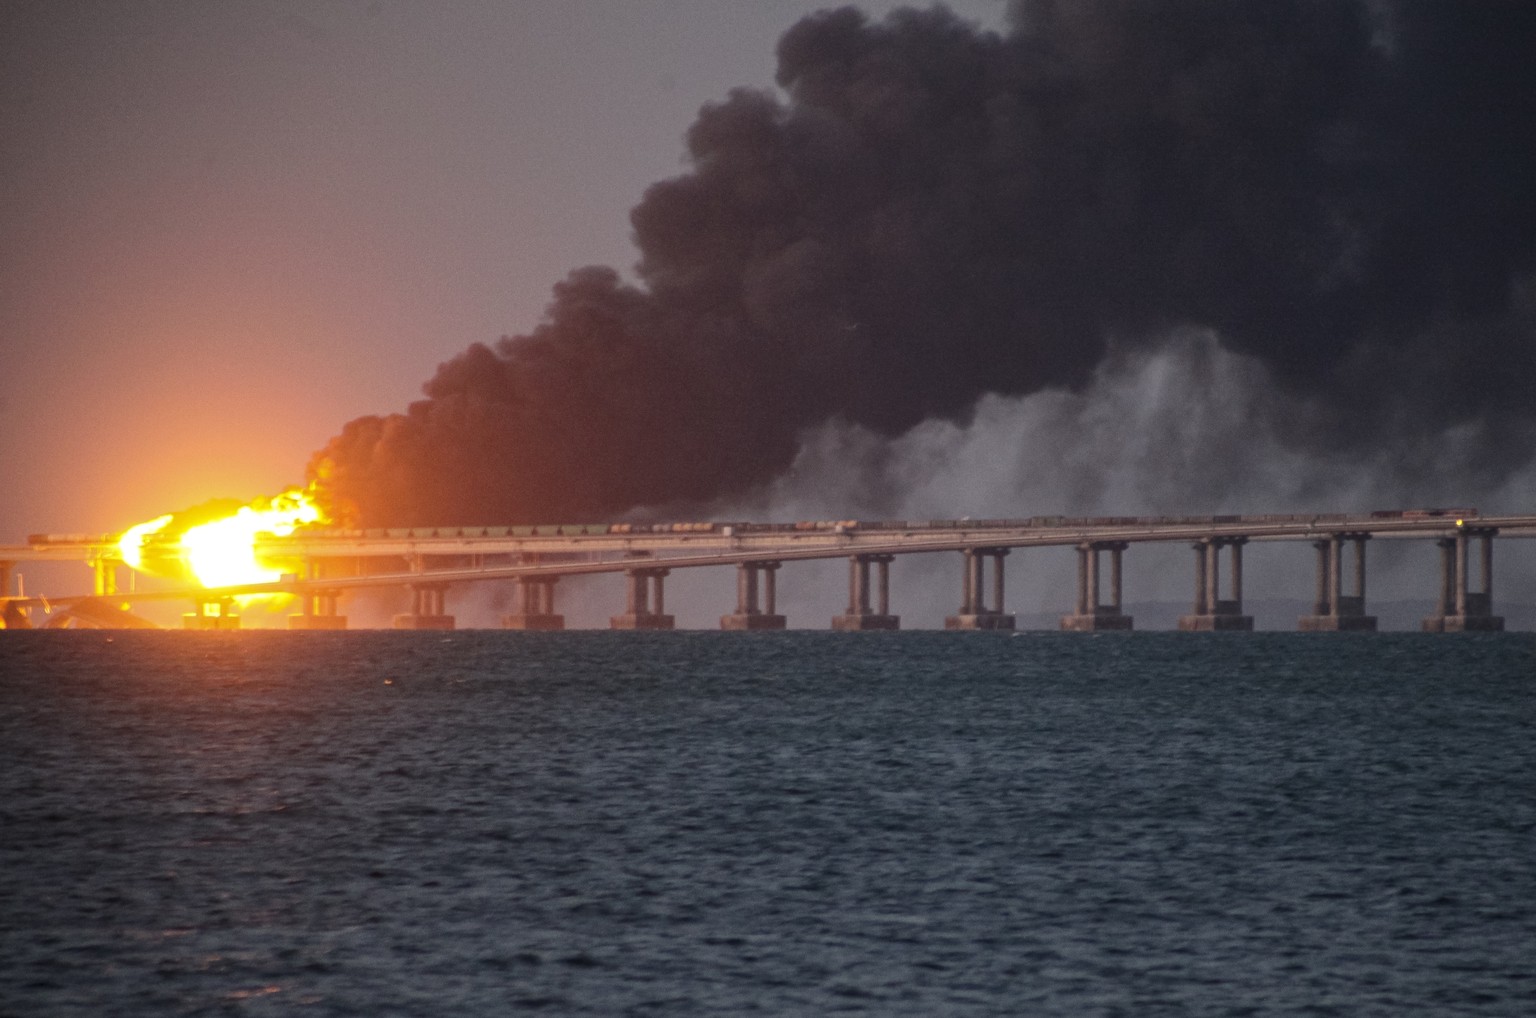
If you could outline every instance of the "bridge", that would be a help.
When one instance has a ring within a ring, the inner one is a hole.
[[[1430,540],[1441,550],[1436,609],[1421,625],[1432,632],[1497,631],[1504,625],[1493,604],[1494,537],[1536,537],[1536,515],[1479,516],[1473,509],[1409,509],[1356,514],[1289,514],[1186,517],[1040,517],[988,520],[655,523],[305,531],[286,538],[258,537],[258,556],[296,563],[296,570],[271,583],[124,592],[117,581],[122,562],[115,535],[35,535],[24,545],[0,546],[0,607],[7,628],[29,628],[35,608],[46,609],[52,625],[132,625],[120,604],[156,600],[185,600],[197,608],[183,618],[188,629],[238,628],[234,599],[245,594],[292,594],[299,602],[290,627],[313,630],[345,629],[338,601],[347,590],[401,586],[411,591],[412,610],[394,617],[394,628],[445,630],[456,625],[446,606],[450,588],[496,580],[517,584],[516,608],[500,620],[509,629],[554,630],[565,628],[556,606],[556,586],[563,577],[619,572],[625,579],[624,610],[610,618],[615,629],[672,629],[676,620],[665,609],[665,578],[677,569],[734,566],[737,571],[735,610],[721,616],[722,629],[783,630],[786,618],[777,611],[777,573],[787,562],[847,558],[848,607],[830,623],[842,631],[898,629],[901,619],[891,611],[889,565],[897,555],[949,553],[960,555],[960,602],[946,629],[1012,630],[1015,618],[1005,610],[1004,560],[1013,550],[1073,546],[1078,558],[1075,609],[1060,619],[1063,631],[1130,631],[1134,622],[1124,609],[1123,557],[1134,545],[1185,542],[1194,550],[1192,608],[1178,623],[1187,631],[1249,631],[1254,618],[1244,613],[1243,549],[1249,542],[1307,542],[1315,549],[1317,579],[1312,613],[1297,620],[1302,631],[1374,631],[1377,623],[1366,607],[1367,547],[1370,540]],[[11,592],[11,573],[19,562],[76,561],[92,567],[92,593],[50,597]]]

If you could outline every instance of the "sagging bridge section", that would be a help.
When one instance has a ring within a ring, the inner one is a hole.
[[[840,631],[899,629],[900,617],[892,612],[889,567],[896,555],[958,553],[961,563],[960,604],[947,629],[1012,630],[1015,618],[1005,610],[1004,560],[1011,552],[1038,547],[1074,547],[1079,558],[1075,609],[1060,620],[1067,631],[1126,631],[1134,627],[1124,608],[1124,555],[1135,545],[1184,541],[1194,550],[1193,605],[1178,627],[1190,631],[1248,631],[1254,624],[1243,608],[1243,548],[1255,541],[1307,542],[1316,549],[1317,580],[1313,611],[1298,621],[1305,631],[1375,630],[1377,620],[1366,612],[1366,544],[1375,539],[1433,540],[1441,550],[1436,610],[1422,622],[1427,632],[1492,631],[1504,628],[1493,606],[1493,538],[1536,536],[1536,515],[1481,516],[1473,509],[1416,509],[1353,514],[1299,514],[1187,517],[1038,517],[1006,520],[842,521],[785,524],[737,523],[621,524],[309,531],[286,538],[262,537],[259,554],[299,565],[277,582],[228,587],[126,592],[119,588],[116,536],[37,535],[24,546],[0,547],[0,602],[7,627],[28,627],[33,608],[59,606],[80,624],[107,624],[102,602],[185,599],[198,607],[184,619],[188,629],[236,628],[233,597],[256,593],[288,593],[299,599],[293,629],[345,629],[338,601],[347,590],[401,585],[411,591],[411,610],[394,617],[396,629],[451,629],[457,623],[446,607],[451,588],[478,582],[513,581],[519,590],[515,609],[501,618],[505,629],[564,629],[555,594],[560,578],[601,573],[623,574],[626,602],[609,624],[616,629],[671,629],[676,621],[665,605],[665,578],[678,569],[736,566],[736,609],[720,618],[722,629],[771,630],[786,627],[777,605],[779,570],[788,562],[846,557],[849,567],[847,609],[830,623]],[[73,559],[92,566],[94,593],[50,598],[10,593],[10,572],[20,562]]]

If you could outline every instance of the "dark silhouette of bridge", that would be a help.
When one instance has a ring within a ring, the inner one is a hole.
[[[1297,622],[1303,631],[1374,631],[1377,621],[1367,610],[1367,546],[1373,540],[1433,540],[1441,551],[1436,609],[1422,624],[1428,632],[1495,631],[1504,627],[1493,600],[1494,537],[1536,537],[1536,515],[1480,516],[1472,509],[1416,509],[1353,514],[1288,514],[1187,517],[1041,517],[987,520],[652,523],[312,531],[258,538],[258,555],[296,566],[276,582],[124,592],[117,581],[122,562],[115,535],[36,535],[25,545],[0,548],[0,602],[8,628],[29,627],[35,608],[47,609],[50,625],[132,625],[121,605],[150,600],[183,600],[197,607],[184,618],[187,628],[236,628],[235,597],[247,594],[292,594],[301,608],[289,618],[293,629],[345,629],[338,605],[345,592],[372,587],[405,587],[411,591],[411,610],[393,618],[396,629],[453,629],[456,623],[447,606],[452,588],[492,581],[513,582],[519,593],[514,610],[501,617],[506,629],[564,629],[555,591],[561,578],[602,573],[621,573],[625,582],[624,610],[610,618],[613,629],[671,629],[676,621],[665,609],[665,580],[676,569],[731,566],[737,569],[736,605],[719,623],[727,630],[772,630],[786,627],[777,605],[777,573],[789,562],[846,557],[849,566],[847,610],[831,619],[832,629],[897,630],[901,620],[892,612],[889,567],[896,555],[958,553],[961,559],[960,605],[945,623],[950,629],[1009,630],[1015,618],[1005,610],[1004,560],[1010,553],[1038,547],[1074,546],[1078,556],[1076,600],[1060,628],[1080,632],[1131,630],[1134,620],[1124,612],[1124,556],[1139,544],[1181,542],[1193,548],[1193,602],[1178,628],[1191,631],[1248,631],[1254,619],[1244,612],[1243,550],[1250,542],[1307,542],[1316,550],[1317,576],[1313,610]],[[92,593],[51,597],[9,594],[14,565],[34,561],[80,561],[93,569]]]

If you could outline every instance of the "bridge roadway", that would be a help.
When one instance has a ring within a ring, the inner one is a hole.
[[[783,628],[773,609],[772,571],[784,562],[833,558],[850,559],[849,613],[834,620],[834,628],[897,628],[888,608],[887,565],[893,555],[962,551],[966,557],[961,609],[950,628],[1012,628],[1012,617],[1003,613],[1002,559],[1012,549],[1071,545],[1079,550],[1078,610],[1062,620],[1067,629],[1130,629],[1130,618],[1121,614],[1121,552],[1132,544],[1187,541],[1197,550],[1195,610],[1181,622],[1181,629],[1251,629],[1251,618],[1241,615],[1241,547],[1249,541],[1310,541],[1319,551],[1317,615],[1301,628],[1374,628],[1374,619],[1364,615],[1366,539],[1435,539],[1443,550],[1439,615],[1426,620],[1425,628],[1492,628],[1492,570],[1492,537],[1536,537],[1536,514],[1489,516],[1430,515],[1412,511],[1390,513],[1253,516],[996,521],[928,521],[898,524],[853,522],[770,526],[751,524],[692,524],[628,534],[614,527],[528,528],[427,528],[383,532],[331,531],[261,539],[258,554],[303,561],[303,571],[274,582],[224,587],[125,592],[100,589],[93,595],[7,597],[8,609],[65,605],[109,594],[117,602],[181,600],[209,606],[239,595],[285,593],[300,596],[306,616],[335,617],[335,599],[342,590],[406,585],[417,591],[416,611],[396,620],[406,628],[451,628],[441,594],[446,585],[499,580],[520,580],[525,599],[522,628],[560,628],[553,610],[553,582],[561,577],[616,572],[630,574],[628,612],[613,619],[617,628],[671,628],[661,600],[661,578],[674,569],[738,565],[738,613],[721,618],[725,628]],[[0,575],[24,561],[80,561],[111,566],[117,553],[114,537],[65,537],[0,548]],[[1483,591],[1469,591],[1471,540],[1482,539]],[[1112,598],[1107,605],[1100,598],[1100,552],[1112,556]],[[1356,594],[1345,595],[1343,545],[1354,543]],[[1221,598],[1219,562],[1225,549],[1231,573],[1229,598]],[[988,606],[983,581],[988,557],[993,559],[992,605]],[[879,606],[871,604],[870,565],[879,571]],[[768,611],[759,606],[758,584],[766,579]],[[405,566],[371,573],[364,562]],[[322,623],[300,628],[342,628]]]

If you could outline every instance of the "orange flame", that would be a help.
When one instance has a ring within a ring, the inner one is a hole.
[[[260,499],[205,520],[206,513],[194,511],[163,516],[127,529],[117,544],[124,562],[140,572],[162,572],[168,562],[181,567],[205,587],[219,587],[277,581],[285,571],[284,564],[265,560],[256,555],[257,535],[287,536],[303,525],[329,522],[310,489],[293,488],[271,497]]]

